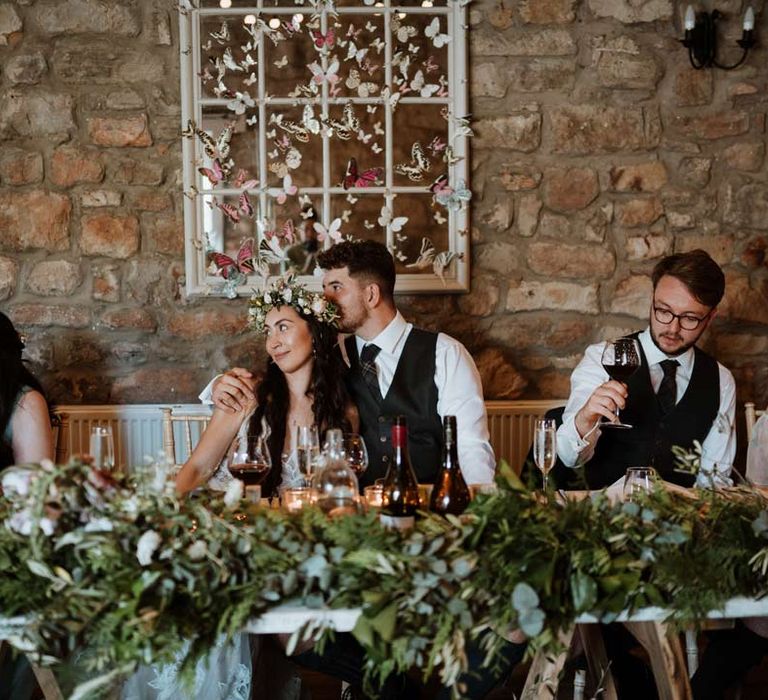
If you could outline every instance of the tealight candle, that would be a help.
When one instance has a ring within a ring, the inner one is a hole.
[[[379,484],[365,487],[364,490],[364,498],[369,508],[381,508],[383,503],[383,486]]]
[[[314,503],[317,498],[317,493],[316,489],[309,487],[296,487],[286,489],[282,494],[282,503],[284,508],[290,512],[296,512],[301,510],[305,507]]]

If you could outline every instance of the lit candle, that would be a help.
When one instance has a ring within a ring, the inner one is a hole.
[[[748,6],[748,7],[744,15],[743,24],[743,31],[751,31],[754,29],[755,15],[752,6]]]
[[[366,502],[369,507],[378,508],[382,508],[383,496],[383,486],[379,485],[372,485],[364,488],[364,497]]]
[[[696,21],[695,12],[692,5],[688,5],[685,13],[684,26],[685,30],[689,31],[694,29]]]

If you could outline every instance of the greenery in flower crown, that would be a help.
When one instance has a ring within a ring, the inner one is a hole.
[[[695,491],[690,497],[656,490],[638,503],[611,503],[604,494],[562,504],[526,490],[503,464],[496,493],[479,496],[462,519],[425,514],[408,533],[384,529],[372,514],[330,519],[314,508],[293,514],[247,506],[236,486],[222,498],[209,493],[179,501],[162,463],[143,465],[128,475],[110,475],[76,459],[68,464],[14,467],[3,472],[0,502],[0,637],[9,637],[15,647],[39,653],[48,664],[74,658],[92,678],[79,696],[105,689],[139,664],[172,661],[186,639],[190,642],[184,668],[191,675],[195,662],[222,635],[236,635],[249,619],[287,601],[312,606],[361,607],[363,612],[353,633],[366,649],[368,679],[373,683],[415,666],[461,693],[457,680],[467,666],[466,645],[481,637],[487,653],[485,664],[495,664],[503,635],[518,627],[530,637],[530,649],[556,650],[558,633],[587,611],[608,622],[620,611],[654,604],[670,608],[679,622],[693,621],[736,595],[761,596],[768,592],[768,500],[757,490]]]
[[[254,292],[249,301],[249,328],[264,333],[266,315],[270,310],[286,305],[290,305],[302,316],[312,315],[319,321],[335,327],[339,315],[336,306],[325,298],[322,294],[309,292],[304,285],[294,281],[291,274],[277,279],[268,287],[262,291]]]

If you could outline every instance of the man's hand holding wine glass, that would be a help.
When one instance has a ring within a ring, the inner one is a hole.
[[[618,421],[616,411],[625,407],[628,392],[625,384],[616,380],[611,379],[598,386],[581,409],[577,413],[575,417],[575,425],[580,435],[583,439],[594,427],[597,422],[604,418],[611,422]]]

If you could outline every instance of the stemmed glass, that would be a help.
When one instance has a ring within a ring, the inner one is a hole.
[[[310,486],[314,470],[319,466],[321,456],[318,430],[316,426],[299,426],[297,440],[297,453],[299,468],[304,477],[306,486]]]
[[[230,472],[233,477],[242,481],[246,487],[260,485],[268,475],[272,467],[271,457],[266,443],[260,435],[249,434],[236,438],[234,450],[229,460],[228,467]]]
[[[343,449],[347,463],[358,478],[367,469],[369,461],[365,443],[361,435],[354,433],[346,433],[343,437]]]
[[[638,494],[649,492],[653,489],[653,484],[656,478],[656,473],[654,469],[649,467],[632,467],[627,469],[624,482],[623,491],[624,500],[630,502],[637,498]]]
[[[90,433],[89,453],[93,460],[93,465],[97,468],[107,470],[114,469],[115,461],[113,435],[110,427],[98,426],[93,426]]]
[[[639,345],[636,339],[624,337],[606,343],[602,356],[601,362],[604,369],[612,379],[625,383],[641,365],[641,358]],[[615,410],[616,422],[612,422],[605,420],[601,422],[601,427],[608,427],[629,429],[634,426],[622,422],[620,418],[620,411],[617,405]]]
[[[557,458],[556,443],[556,425],[554,420],[550,419],[540,419],[535,421],[534,432],[533,455],[537,466],[543,475],[543,489],[546,494],[548,485],[548,477],[549,473],[554,466]]]

